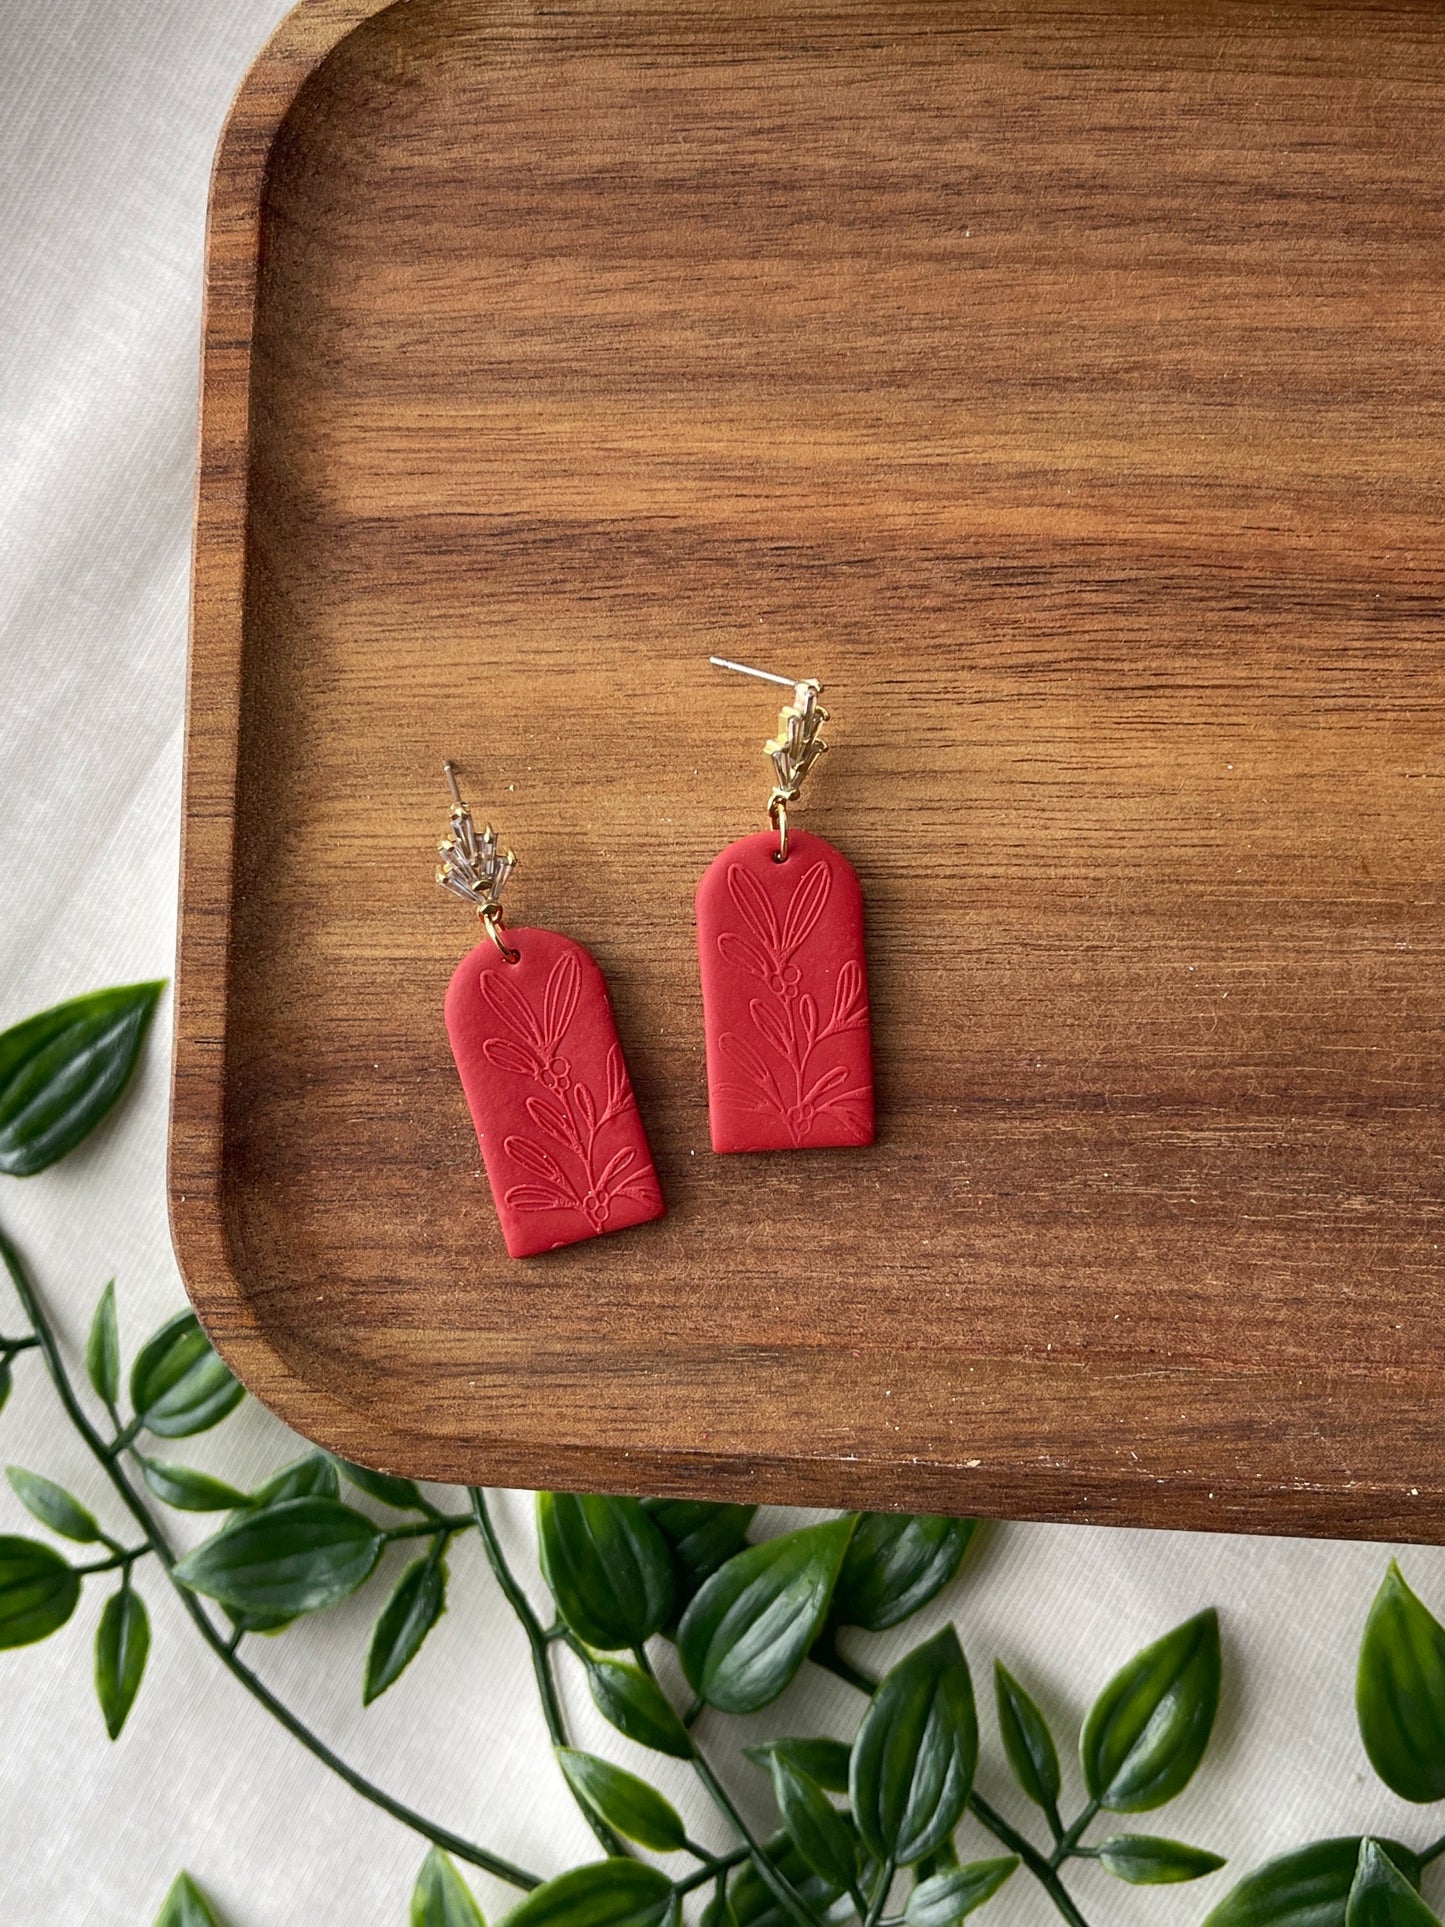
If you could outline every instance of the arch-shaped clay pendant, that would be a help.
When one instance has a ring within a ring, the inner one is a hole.
[[[625,1064],[603,974],[588,950],[557,932],[535,928],[507,929],[506,941],[519,956],[512,964],[487,937],[465,957],[452,978],[445,1005],[446,1022],[509,1254],[515,1258],[534,1255],[659,1218],[666,1210]]]
[[[861,890],[853,867],[829,842],[806,831],[792,830],[786,862],[777,862],[778,834],[768,830],[728,845],[704,874],[696,894],[700,965],[705,1018],[711,1138],[714,1150],[722,1153],[869,1144],[873,1137],[873,1091]]]

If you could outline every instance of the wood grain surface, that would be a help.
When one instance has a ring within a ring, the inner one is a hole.
[[[306,0],[244,86],[217,163],[210,254],[172,1170],[176,1242],[200,1315],[252,1389],[301,1430],[359,1460],[438,1479],[1422,1540],[1445,1534],[1445,1030],[1445,634],[1440,531],[1445,504],[1445,11],[1434,5],[650,4]],[[866,889],[879,1137],[872,1149],[720,1159],[709,1151],[692,891],[720,847],[762,824],[772,692],[707,668],[713,652],[824,680],[833,743],[796,819],[845,850]],[[506,1259],[441,1017],[443,992],[476,924],[432,883],[446,756],[522,858],[511,913],[585,942],[605,969],[670,1212],[662,1223],[524,1263]]]

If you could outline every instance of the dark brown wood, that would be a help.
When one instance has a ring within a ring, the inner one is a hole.
[[[172,1170],[175,1235],[193,1300],[253,1391],[302,1431],[360,1460],[437,1478],[1240,1529],[1432,1539],[1445,1533],[1445,830],[1443,826],[1445,442],[1445,12],[1435,5],[646,4],[625,7],[307,0],[247,80],[218,158],[211,237]],[[713,651],[824,679],[834,743],[797,817],[847,852],[866,890],[880,1136],[872,1150],[719,1159],[710,1151],[691,894],[718,849],[761,823],[770,692],[706,667]],[[446,981],[476,928],[431,882],[447,755],[522,857],[512,913],[585,942],[605,968],[670,1210],[661,1223],[524,1264],[505,1258],[441,1017]]]

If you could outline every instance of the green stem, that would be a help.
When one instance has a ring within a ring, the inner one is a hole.
[[[674,1892],[680,1896],[691,1892],[724,1874],[733,1867],[751,1857],[751,1849],[744,1844],[722,1856],[709,1856],[707,1865],[674,1882]]]
[[[760,1877],[775,1897],[802,1927],[817,1927],[816,1918],[803,1899],[770,1860],[751,1832],[736,1806],[704,1757],[695,1746],[692,1761],[695,1771],[715,1803],[730,1821],[746,1848]]]
[[[6,1363],[16,1354],[38,1346],[39,1340],[35,1335],[16,1339],[0,1337],[0,1354]]]
[[[764,1882],[783,1905],[805,1927],[816,1927],[815,1916],[793,1886],[768,1858],[748,1827],[728,1793],[694,1743],[692,1765],[716,1804],[733,1825]],[[656,1676],[645,1647],[639,1644],[633,1648],[634,1658],[640,1670],[655,1681]],[[702,1701],[694,1703],[700,1709]]]
[[[445,1515],[438,1511],[433,1515],[413,1524],[384,1529],[383,1536],[387,1543],[401,1540],[437,1534],[446,1536],[472,1529],[475,1523],[474,1515]]]
[[[838,1649],[835,1636],[826,1634],[811,1650],[809,1656],[814,1662],[860,1692],[871,1697],[878,1689],[879,1681],[847,1660]]]
[[[896,1864],[890,1860],[885,1863],[880,1871],[880,1880],[874,1899],[865,1916],[863,1927],[878,1927],[896,1871]]]
[[[132,1442],[143,1428],[143,1421],[137,1416],[119,1430],[109,1446],[102,1446],[103,1455],[115,1460]]]
[[[1445,1852],[1445,1834],[1420,1852],[1419,1861],[1422,1868],[1431,1864]]]
[[[1081,1836],[1100,1810],[1099,1800],[1090,1800],[1078,1817],[1058,1838],[1049,1859],[1049,1865],[1056,1869],[1066,1860],[1076,1854]]]
[[[1019,1856],[1020,1860],[1040,1882],[1069,1927],[1090,1927],[1062,1883],[1057,1872],[1043,1855],[979,1794],[975,1792],[969,1797],[968,1808],[983,1825],[1004,1845]]]
[[[507,1602],[523,1628],[530,1649],[535,1679],[547,1728],[554,1746],[567,1746],[569,1741],[550,1663],[550,1640],[508,1563],[495,1530],[482,1488],[469,1487],[474,1518],[491,1568]],[[574,1791],[576,1804],[608,1856],[626,1856],[630,1850],[616,1833],[587,1808]]]
[[[112,1447],[95,1430],[74,1392],[53,1331],[12,1242],[0,1230],[0,1255],[38,1342],[57,1393],[69,1419],[105,1473],[163,1567],[183,1607],[205,1641],[233,1676],[294,1738],[363,1797],[439,1847],[525,1891],[541,1884],[540,1877],[432,1822],[370,1782],[336,1754],[290,1710],[230,1648],[190,1591],[174,1579],[175,1555],[161,1527],[117,1463]]]

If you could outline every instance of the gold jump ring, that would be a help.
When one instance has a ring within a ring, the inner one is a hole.
[[[504,959],[511,965],[520,962],[520,952],[508,946],[502,934],[503,910],[500,903],[494,902],[479,907],[478,914],[489,935]]]

